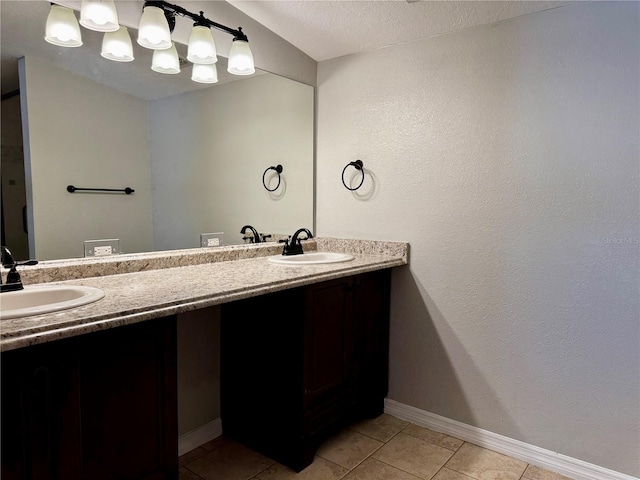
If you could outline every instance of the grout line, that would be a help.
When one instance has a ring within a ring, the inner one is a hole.
[[[194,470],[189,469],[187,465],[186,465],[182,467],[180,467],[186,469],[194,475],[199,479],[204,480],[200,475],[193,471]]]
[[[455,453],[464,445],[465,441],[456,437],[432,430],[426,427],[423,427],[419,425],[409,422],[400,432],[410,436],[445,449],[451,451]],[[404,431],[411,425],[427,430],[431,431],[437,434],[442,435],[446,437],[452,438],[461,442],[460,446],[454,449],[448,448],[436,443],[429,441],[406,432]]]

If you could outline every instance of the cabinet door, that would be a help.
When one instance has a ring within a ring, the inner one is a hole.
[[[304,377],[305,410],[318,404],[334,399],[336,395],[347,391],[352,384],[353,374],[353,324],[351,291],[352,278],[345,278],[310,286],[306,290]]]
[[[36,480],[167,479],[177,477],[177,381],[175,317],[171,317],[26,348],[2,354],[2,479]]]
[[[77,419],[82,452],[82,465],[81,478],[88,480],[115,479],[154,479],[171,478],[175,475],[177,455],[177,389],[176,326],[174,317],[102,332],[87,342],[79,342],[78,363],[78,396],[81,408]]]
[[[59,350],[49,344],[2,353],[2,478],[8,480],[20,479],[45,480],[77,477],[73,464],[78,464],[77,442],[66,442],[65,430],[68,426],[69,414],[77,406],[73,392],[76,365],[72,352],[68,349]],[[72,452],[69,457],[65,452]]]

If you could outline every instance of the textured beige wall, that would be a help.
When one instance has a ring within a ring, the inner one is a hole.
[[[411,265],[394,271],[392,291],[390,398],[419,408],[630,475],[640,476],[640,354],[638,278],[639,258],[639,166],[640,4],[587,2],[494,24],[318,64],[317,230],[319,235],[410,241]],[[359,194],[351,194],[340,183],[340,172],[348,161],[363,159],[368,178]]]
[[[79,257],[84,256],[83,241],[92,239],[119,238],[122,253],[149,251],[152,247],[150,166],[148,142],[147,102],[130,96],[54,67],[35,57],[29,57],[20,61],[25,73],[21,80],[21,94],[26,100],[27,117],[22,120],[30,126],[24,133],[28,145],[25,150],[26,170],[31,174],[34,243],[30,246],[36,250],[30,256],[39,260]],[[70,194],[65,189],[71,184],[80,187],[105,188],[123,188],[128,186],[136,190],[134,195]]]

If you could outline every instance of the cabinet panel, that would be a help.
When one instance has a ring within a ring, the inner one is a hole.
[[[177,402],[175,317],[154,321],[8,352],[2,354],[2,479],[85,479],[89,480],[112,479],[175,478],[177,474]]]
[[[223,305],[222,312],[221,367],[221,399],[223,433],[299,472],[312,462],[316,448],[327,436],[343,427],[356,418],[380,415],[387,389],[389,272],[374,273],[330,281]]]
[[[351,292],[351,279],[328,282],[306,288],[305,341],[305,408],[321,401],[323,397],[334,395],[339,390],[349,387],[352,380],[353,330]]]

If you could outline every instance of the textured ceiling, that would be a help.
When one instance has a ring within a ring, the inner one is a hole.
[[[567,5],[571,2],[547,1],[428,1],[382,0],[375,1],[313,0],[226,0],[231,4],[292,44],[317,61],[321,61],[349,54],[366,51],[507,19],[539,11]]]

